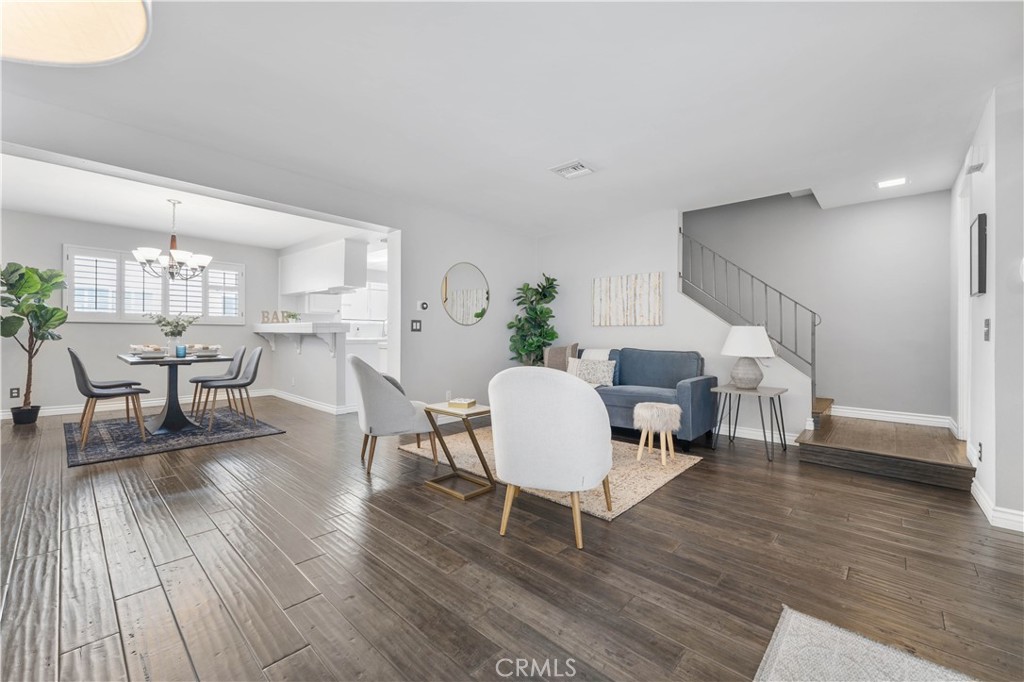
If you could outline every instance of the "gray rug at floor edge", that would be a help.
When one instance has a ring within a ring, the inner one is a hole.
[[[95,421],[91,424],[89,439],[83,452],[78,449],[81,432],[78,422],[70,422],[63,424],[68,466],[71,467],[209,445],[284,433],[284,431],[259,420],[247,419],[225,407],[217,408],[212,433],[204,429],[180,433],[148,436],[146,441],[141,440],[137,422],[119,418]]]
[[[926,682],[971,680],[969,676],[912,655],[902,650],[879,643],[828,622],[804,614],[785,606],[754,680],[767,682],[860,681],[915,681]]]

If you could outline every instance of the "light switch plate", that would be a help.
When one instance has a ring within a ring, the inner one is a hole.
[[[422,320],[411,320],[411,332],[422,332]]]
[[[991,321],[989,317],[984,320],[984,341],[989,341],[990,339],[991,325]]]

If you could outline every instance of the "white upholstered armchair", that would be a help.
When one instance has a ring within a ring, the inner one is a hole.
[[[346,359],[354,374],[359,393],[358,404],[358,422],[363,434],[361,460],[366,461],[367,444],[369,443],[369,456],[366,469],[368,475],[372,467],[377,438],[381,436],[393,436],[416,433],[419,446],[420,434],[429,433],[434,462],[438,463],[435,436],[423,409],[425,404],[418,401],[411,401],[406,397],[400,384],[392,377],[380,373],[356,355],[348,355]]]
[[[491,380],[489,387],[493,440],[497,476],[508,484],[500,529],[504,536],[513,503],[521,487],[567,492],[571,498],[576,547],[583,548],[579,493],[603,484],[608,510],[612,509],[608,475],[612,465],[611,432],[608,413],[601,398],[587,383],[562,371],[538,367],[518,367],[502,371]]]

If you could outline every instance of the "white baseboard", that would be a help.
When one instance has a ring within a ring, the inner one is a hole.
[[[300,396],[275,389],[267,389],[267,394],[297,404],[334,415],[338,415],[357,412],[357,405],[335,405],[310,399]]]
[[[1024,533],[1024,511],[1005,508],[995,506],[991,499],[976,480],[972,484],[971,491],[973,496],[992,526],[1014,531]]]
[[[333,405],[270,388],[263,388],[250,390],[250,397],[258,397],[271,396],[335,415],[350,413],[357,410],[356,405]],[[65,405],[45,406],[40,409],[39,417],[76,414],[81,414],[83,407],[84,403]],[[116,400],[97,401],[96,412],[103,412],[120,411],[125,407],[123,401]],[[163,398],[149,398],[141,400],[143,408],[160,407],[166,402]],[[192,393],[179,396],[179,401],[186,410],[192,401]],[[0,414],[0,420],[11,420],[11,409],[1,409]]]
[[[765,439],[764,435],[759,428],[746,427],[738,426],[735,431],[736,437],[759,441],[763,443]],[[786,438],[787,445],[796,445],[796,439],[799,434],[787,433]],[[724,422],[722,425],[722,435],[719,437],[728,439],[727,426]],[[778,438],[778,433],[776,430],[776,438]]]
[[[862,419],[947,428],[956,436],[957,432],[957,425],[954,419],[948,416],[880,410],[866,408],[832,405],[831,414],[835,416]]]

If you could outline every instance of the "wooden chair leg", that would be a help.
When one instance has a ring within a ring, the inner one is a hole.
[[[240,412],[243,417],[243,421],[247,421],[248,417],[246,410],[245,403],[242,392],[241,390],[238,390],[235,400],[236,408],[241,407]],[[240,411],[237,408],[236,413]]]
[[[366,472],[369,475],[372,468],[373,458],[374,458],[375,448],[377,440],[377,436],[372,436],[370,441],[370,445],[368,458]]]
[[[570,493],[572,506],[572,511],[576,549],[583,549],[583,543],[582,524],[579,491]]]
[[[506,496],[505,496],[503,512],[500,525],[499,533],[501,536],[505,536],[512,506],[518,490],[518,486],[510,484],[506,488]]]
[[[126,422],[130,422],[131,420],[129,404],[130,402],[130,396],[125,395],[125,402]]]
[[[194,389],[190,412],[191,415],[195,415],[197,408],[200,396],[200,384],[196,382]]]
[[[204,388],[205,393],[205,397],[203,400],[203,405],[198,420],[201,424],[206,415],[209,403],[211,392],[210,388]]]
[[[438,464],[438,458],[436,438],[436,434],[432,431],[428,433],[430,441],[434,465],[437,466]]]
[[[85,418],[91,399],[87,398],[82,411],[79,422],[80,431],[84,425]]]
[[[517,499],[521,491],[521,487],[519,486],[515,486],[514,495],[514,499]]]
[[[416,447],[419,448],[421,447],[421,434],[417,433],[416,436]]]
[[[609,476],[606,476],[603,481],[603,486],[607,509],[609,512],[613,510]]]
[[[361,455],[361,462],[365,462],[366,452],[369,436],[368,434],[364,434],[363,436],[360,457]]]
[[[253,407],[252,408],[251,397],[247,387],[241,389],[244,391],[245,397],[249,407],[249,414],[253,421],[254,426],[257,421]]]
[[[214,388],[213,392],[213,396],[208,428],[208,432],[212,432],[213,424],[214,426],[216,404],[218,391],[219,389]]]
[[[233,412],[237,412],[233,398],[232,389],[226,389],[225,392],[227,402],[229,410]]]
[[[643,451],[645,446],[645,442],[647,438],[647,429],[642,430],[636,458],[638,462],[642,459]]]
[[[142,415],[141,402],[140,396],[137,394],[132,394],[132,401],[136,418],[140,431],[140,435],[143,442],[146,442],[147,436]]]
[[[80,449],[84,449],[86,445],[97,400],[96,398],[90,398],[87,402],[82,429],[82,437],[80,445]]]

